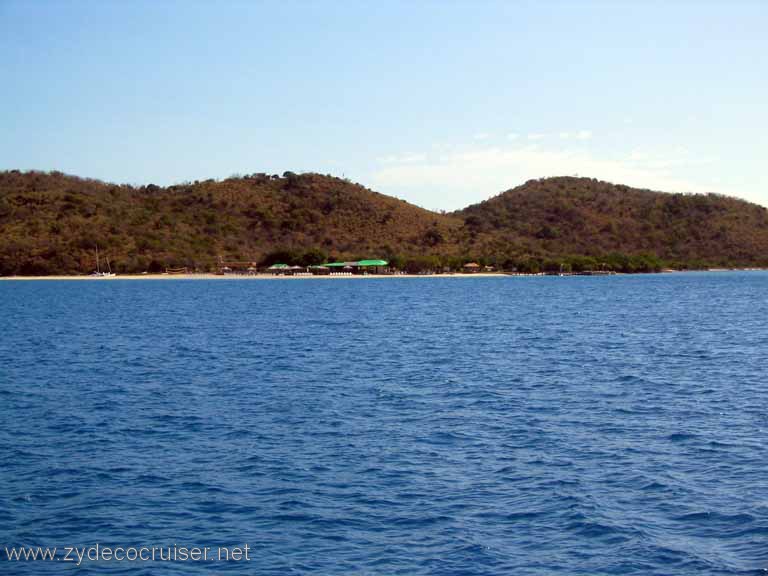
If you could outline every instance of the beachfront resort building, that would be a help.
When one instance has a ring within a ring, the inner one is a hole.
[[[359,261],[333,262],[304,267],[300,266],[290,266],[284,263],[276,263],[266,268],[265,272],[277,275],[319,275],[344,276],[374,274],[387,274],[391,272],[388,261],[384,260],[361,260]]]

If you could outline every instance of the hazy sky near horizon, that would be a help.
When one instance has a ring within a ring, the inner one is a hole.
[[[163,184],[257,172],[310,171],[343,176],[431,209],[453,209],[474,203],[532,178],[574,174],[667,191],[720,192],[768,205],[768,1],[721,1],[379,2],[208,2],[28,1],[0,0],[0,168],[55,170],[117,182]]]

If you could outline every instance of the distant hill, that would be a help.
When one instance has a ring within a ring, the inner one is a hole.
[[[632,188],[587,178],[557,177],[531,181],[452,215],[463,220],[470,235],[471,251],[483,253],[506,252],[517,257],[527,253],[539,258],[571,256],[590,256],[598,260],[609,258],[613,266],[632,255],[637,265],[693,267],[765,265],[768,261],[768,209],[734,198],[713,194],[671,194]]]
[[[337,178],[313,174],[274,176],[259,174],[220,181],[209,180],[166,187],[116,185],[54,173],[24,172],[0,172],[0,274],[86,273],[95,268],[95,245],[119,272],[136,272],[182,266],[205,269],[215,266],[217,259],[263,261],[278,250],[282,259],[304,258],[314,263],[332,257],[382,257],[402,254],[445,253],[443,247],[434,247],[433,237],[452,238],[463,223],[459,218],[439,215]]]
[[[117,185],[58,173],[0,171],[0,275],[83,274],[95,268],[95,246],[117,272],[159,271],[167,267],[214,268],[220,258],[229,261],[319,263],[327,259],[387,258],[399,267],[412,270],[457,267],[471,259],[509,269],[530,270],[567,268],[648,271],[667,266],[687,267],[768,265],[768,212],[763,207],[723,196],[669,194],[640,190],[586,178],[554,178],[531,181],[481,203],[450,214],[435,213],[338,178],[316,174],[253,175],[181,184],[169,187]]]

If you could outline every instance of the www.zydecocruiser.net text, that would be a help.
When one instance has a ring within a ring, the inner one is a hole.
[[[86,562],[205,562],[250,561],[252,549],[249,544],[238,546],[181,546],[177,545],[165,546],[106,546],[99,544],[87,546],[37,547],[28,546],[4,547],[6,561],[50,561],[71,562],[78,566]]]

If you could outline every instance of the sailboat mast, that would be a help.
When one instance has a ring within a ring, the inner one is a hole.
[[[96,244],[96,259],[97,269],[97,273],[100,273],[99,254],[98,250],[98,246]]]

